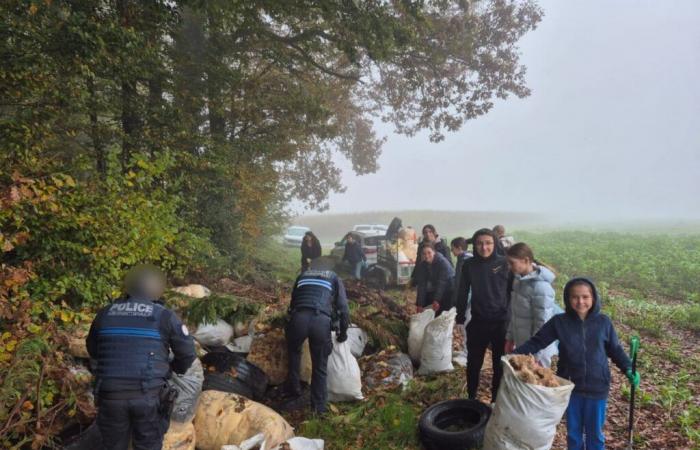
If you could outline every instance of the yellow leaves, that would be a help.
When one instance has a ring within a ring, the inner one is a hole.
[[[29,12],[30,15],[34,15],[37,13],[38,9],[37,5],[33,4],[29,7],[28,13]]]
[[[11,352],[15,350],[17,343],[17,341],[13,339],[13,340],[8,341],[4,346],[6,351],[9,352]]]
[[[339,414],[340,412],[338,408],[334,405],[333,404],[329,404],[329,409],[335,414]]]
[[[31,401],[27,400],[22,404],[22,409],[26,411],[32,410],[34,409],[34,405]]]
[[[74,317],[74,313],[72,311],[62,310],[61,309],[59,316],[62,322],[66,323],[72,321]]]
[[[28,331],[33,334],[38,334],[42,331],[42,327],[36,324],[31,323],[27,328]]]

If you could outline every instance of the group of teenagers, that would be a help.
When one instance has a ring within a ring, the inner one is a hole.
[[[411,285],[416,288],[416,308],[419,313],[431,307],[438,315],[456,306],[456,325],[465,337],[467,357],[467,390],[469,399],[476,399],[481,371],[487,348],[491,349],[493,373],[491,385],[491,401],[495,402],[503,372],[500,358],[506,354],[532,354],[541,366],[549,368],[553,356],[558,354],[557,375],[575,384],[566,413],[567,433],[567,447],[571,450],[604,450],[604,427],[611,376],[608,358],[624,373],[633,385],[638,386],[640,378],[619,341],[611,320],[601,312],[601,300],[595,285],[590,279],[579,277],[569,280],[563,290],[564,311],[555,303],[555,291],[552,285],[556,275],[552,269],[536,260],[532,250],[526,243],[515,243],[512,237],[506,236],[504,226],[480,229],[470,238],[457,237],[448,245],[441,239],[433,225],[427,224],[422,229],[422,238],[418,246],[415,267],[411,277]],[[310,231],[302,243],[302,274],[321,253],[321,246]],[[361,246],[353,254],[350,241],[351,252],[346,246],[346,253],[356,278],[360,279],[363,256]]]
[[[536,260],[531,248],[525,243],[514,243],[502,226],[480,229],[469,239],[459,237],[452,240],[449,249],[432,225],[424,225],[412,281],[417,290],[416,306],[418,313],[429,307],[439,314],[453,307],[457,309],[456,324],[466,335],[467,367],[467,389],[469,398],[476,399],[481,369],[487,348],[491,349],[493,372],[490,398],[495,401],[503,372],[501,357],[506,354],[533,354],[540,365],[549,368],[553,356],[558,354],[557,375],[575,384],[566,414],[568,448],[593,450],[604,449],[604,424],[611,377],[608,358],[624,373],[633,385],[639,386],[639,374],[632,371],[632,363],[620,344],[611,320],[601,312],[601,300],[595,285],[590,279],[580,277],[569,280],[563,290],[564,311],[555,303],[554,270]],[[457,258],[453,268],[450,254]]]

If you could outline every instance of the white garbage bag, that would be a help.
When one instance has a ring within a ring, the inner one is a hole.
[[[557,426],[566,410],[574,384],[567,380],[557,377],[560,387],[548,387],[527,383],[519,379],[509,361],[509,356],[505,356],[500,359],[504,367],[504,373],[500,385],[495,405],[485,431],[484,450],[546,450],[550,449],[555,436]]]
[[[302,437],[294,437],[276,447],[270,450],[324,450],[325,442],[321,439],[309,439]],[[225,445],[221,447],[221,450],[251,450],[265,447],[265,440],[263,434],[259,434],[237,445]]]
[[[200,359],[195,359],[187,371],[181,375],[174,373],[168,381],[170,385],[178,391],[178,395],[174,403],[173,411],[171,417],[172,421],[181,423],[190,422],[194,416],[201,391],[204,378],[202,365]]]
[[[350,401],[363,400],[361,374],[359,365],[356,359],[350,351],[350,344],[346,341],[342,343],[338,343],[336,339],[335,332],[332,336],[333,342],[333,349],[331,354],[328,359],[327,370],[327,379],[328,399],[331,401]]]
[[[211,290],[204,286],[200,284],[189,284],[191,285],[176,287],[172,289],[173,291],[190,297],[197,298],[203,298],[211,295]]]
[[[253,340],[253,336],[247,335],[233,339],[233,342],[226,345],[226,348],[233,352],[238,353],[249,353]]]
[[[366,332],[360,328],[354,325],[350,325],[347,331],[348,338],[347,341],[350,346],[350,350],[353,356],[357,358],[361,357],[363,353],[368,340],[368,336]]]
[[[431,321],[425,328],[424,338],[421,351],[420,366],[417,372],[418,375],[424,375],[453,370],[452,359],[452,347],[453,329],[455,322],[456,314],[456,309],[452,308]]]
[[[223,346],[229,343],[233,335],[234,331],[232,326],[226,322],[220,319],[217,319],[216,323],[202,323],[198,326],[196,331],[193,335],[194,339],[196,340],[201,344],[207,346]]]
[[[295,437],[288,440],[284,443],[272,450],[324,450],[325,445],[324,440],[320,439],[310,439],[302,437]]]
[[[410,318],[408,341],[408,349],[409,355],[414,363],[418,364],[420,362],[422,345],[423,344],[425,328],[435,317],[435,312],[431,309],[427,309],[420,313],[414,314]]]

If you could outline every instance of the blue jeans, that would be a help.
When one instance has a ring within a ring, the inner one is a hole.
[[[365,266],[365,261],[360,261],[356,263],[355,263],[353,268],[354,272],[354,277],[359,281],[362,277],[362,271]]]
[[[575,393],[572,393],[566,414],[567,422],[567,446],[568,450],[604,450],[605,446],[604,442],[603,427],[605,422],[607,399],[594,399],[586,398]]]

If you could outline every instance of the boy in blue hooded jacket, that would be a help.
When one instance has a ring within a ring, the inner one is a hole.
[[[528,341],[514,350],[515,354],[534,354],[550,345],[554,340],[559,340],[559,361],[557,367],[557,375],[571,381],[575,384],[566,414],[567,420],[567,449],[572,450],[604,450],[604,440],[603,429],[610,383],[609,357],[637,388],[639,384],[639,373],[632,373],[631,362],[621,345],[610,319],[600,312],[601,302],[593,282],[585,278],[574,278],[567,283],[564,289],[565,312],[554,316]]]

